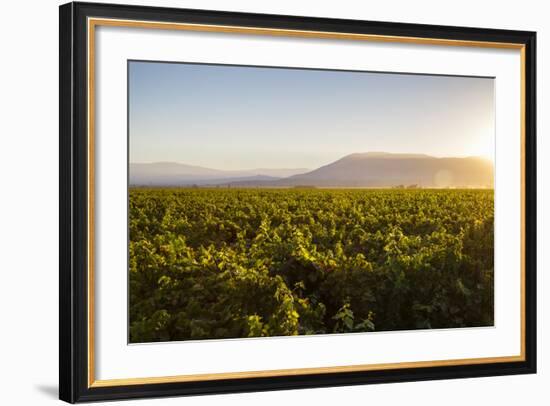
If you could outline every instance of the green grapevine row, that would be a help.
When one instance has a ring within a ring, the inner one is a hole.
[[[240,189],[135,189],[130,190],[129,225],[130,342],[137,342],[355,332],[493,325],[493,234],[494,211],[492,190]]]

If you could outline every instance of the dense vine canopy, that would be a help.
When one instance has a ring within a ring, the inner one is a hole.
[[[493,190],[241,189],[155,189],[135,188],[130,190],[129,223],[130,342],[144,342],[198,339],[377,331],[389,330],[486,326],[493,324]]]

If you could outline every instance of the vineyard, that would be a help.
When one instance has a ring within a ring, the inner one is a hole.
[[[288,189],[160,189],[131,188],[129,202],[129,301],[130,343],[198,339],[362,332],[391,330],[488,326],[493,324],[493,231],[494,211],[492,190]]]

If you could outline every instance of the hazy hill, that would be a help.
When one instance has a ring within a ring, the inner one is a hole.
[[[478,157],[454,158],[438,158],[423,154],[397,154],[381,152],[369,152],[348,155],[334,162],[309,172],[296,175],[270,182],[236,182],[232,186],[281,187],[310,186],[321,187],[388,187],[416,185],[420,187],[493,187],[493,164],[488,160]]]
[[[226,171],[172,162],[157,162],[153,163],[131,163],[129,169],[129,179],[131,185],[175,186],[179,186],[195,184],[197,185],[218,184],[245,181],[256,181],[260,182],[265,181],[269,182],[275,180],[306,172],[310,170],[303,168],[283,168],[277,169],[261,168],[246,170],[232,170]]]
[[[348,155],[334,162],[311,171],[302,168],[292,169],[258,169],[234,171],[227,171],[169,162],[130,164],[130,185],[170,186],[209,185],[227,185],[239,187],[292,187],[301,186],[324,187],[388,187],[416,185],[420,187],[492,187],[494,178],[493,163],[483,158],[477,157],[453,158],[438,158],[423,154],[399,154],[380,152],[369,152]]]
[[[346,156],[332,163],[307,173],[293,176],[274,182],[280,185],[294,186],[298,185],[352,187],[373,187],[418,185],[424,187],[484,187],[493,185],[493,163],[487,160],[477,157],[455,158],[438,158],[420,154],[395,154],[375,152],[373,153],[357,153]]]

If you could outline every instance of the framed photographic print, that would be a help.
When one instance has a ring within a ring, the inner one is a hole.
[[[531,32],[69,2],[60,11],[60,398],[69,402],[299,388],[528,373],[536,372],[536,271],[535,32]]]

